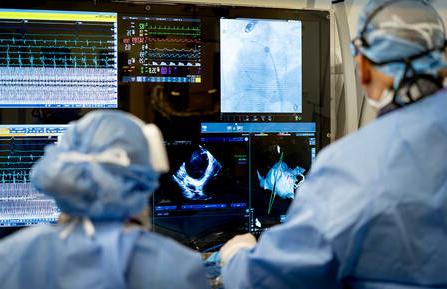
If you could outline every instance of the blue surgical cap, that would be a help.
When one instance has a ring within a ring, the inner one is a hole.
[[[148,203],[148,197],[158,186],[158,179],[161,172],[151,161],[153,154],[150,143],[154,141],[162,143],[162,139],[156,140],[157,134],[148,137],[145,124],[136,118],[126,113],[118,111],[96,111],[88,114],[78,121],[70,125],[58,144],[48,146],[43,157],[34,166],[31,173],[31,182],[37,190],[54,198],[61,211],[74,216],[88,217],[94,220],[122,220],[130,216],[141,212]]]
[[[416,59],[411,62],[413,68],[417,74],[425,74],[437,77],[439,70],[447,67],[446,59],[443,50],[445,39],[445,31],[444,24],[440,16],[428,2],[423,0],[370,0],[362,12],[359,19],[356,37],[364,39],[369,44],[358,47],[360,53],[377,64],[398,60],[402,62],[382,65],[375,65],[377,69],[387,75],[394,78],[394,86],[396,89],[404,77],[405,69],[404,60],[426,52],[432,50],[434,51]]]

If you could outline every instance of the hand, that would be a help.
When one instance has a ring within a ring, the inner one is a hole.
[[[236,236],[230,240],[220,249],[221,261],[221,265],[223,266],[230,261],[230,260],[239,250],[244,249],[250,249],[256,246],[256,241],[255,237],[251,234],[247,233],[249,234],[240,235]]]

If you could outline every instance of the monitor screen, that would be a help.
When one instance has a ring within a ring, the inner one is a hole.
[[[167,147],[171,165],[171,172],[162,177],[160,189],[154,194],[154,224],[155,230],[171,236],[187,245],[200,250],[208,249],[227,240],[236,232],[243,233],[247,231],[248,225],[248,219],[246,215],[249,201],[248,189],[249,185],[248,172],[248,139],[235,137],[227,137],[223,139],[208,139],[198,144],[187,141],[168,142]]]
[[[122,16],[120,24],[120,30],[122,34],[120,38],[120,49],[127,54],[123,62],[121,78],[123,82],[157,82],[162,83],[166,82],[183,83],[201,83],[201,22],[200,18],[181,18]]]
[[[103,108],[112,108],[117,107],[117,93],[118,89],[117,78],[118,73],[117,64],[117,13],[34,10],[22,10],[0,9],[0,108],[14,107],[18,108],[37,107],[60,108],[80,108],[84,107]]]
[[[262,113],[266,114],[277,113],[292,113],[297,114],[302,112],[302,21],[269,20],[263,19],[220,19],[221,74],[221,113]]]
[[[41,125],[0,125],[0,226],[8,227],[23,226],[42,223],[54,223],[56,222],[60,212],[53,199],[46,196],[35,191],[30,183],[30,171],[32,166],[43,154],[46,145],[56,143],[61,135],[66,130],[66,126]]]
[[[154,195],[154,230],[171,236],[187,245],[203,251],[215,248],[237,234],[248,232],[258,232],[284,221],[287,210],[312,163],[316,155],[316,123],[202,123],[200,142],[182,141],[168,142],[167,147],[172,171],[162,177],[160,188]]]
[[[249,209],[249,231],[253,233],[261,232],[265,229],[285,221],[287,211],[299,188],[305,180],[306,175],[316,157],[318,144],[317,139],[317,125],[313,123],[203,123],[201,127],[203,139],[214,138],[218,135],[227,135],[243,137],[247,138],[249,143],[249,192],[250,196]]]

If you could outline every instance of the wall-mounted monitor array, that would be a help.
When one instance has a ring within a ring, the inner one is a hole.
[[[0,12],[0,125],[0,194],[0,227],[17,227],[40,223],[54,223],[60,213],[54,201],[35,192],[29,182],[29,170],[42,154],[45,145],[56,142],[68,123],[81,117],[91,109],[116,108],[129,112],[160,127],[165,137],[172,171],[161,178],[161,185],[151,201],[154,229],[197,249],[208,250],[238,233],[250,232],[256,233],[284,221],[287,209],[302,183],[318,151],[329,143],[330,123],[330,21],[328,11],[295,10],[241,7],[120,3],[116,1],[67,0],[3,0]]]

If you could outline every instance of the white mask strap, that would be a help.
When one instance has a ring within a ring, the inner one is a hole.
[[[369,105],[379,110],[381,110],[392,102],[394,98],[394,91],[390,89],[385,89],[380,99],[379,100],[375,100],[370,98],[367,96],[366,95],[366,99]]]

